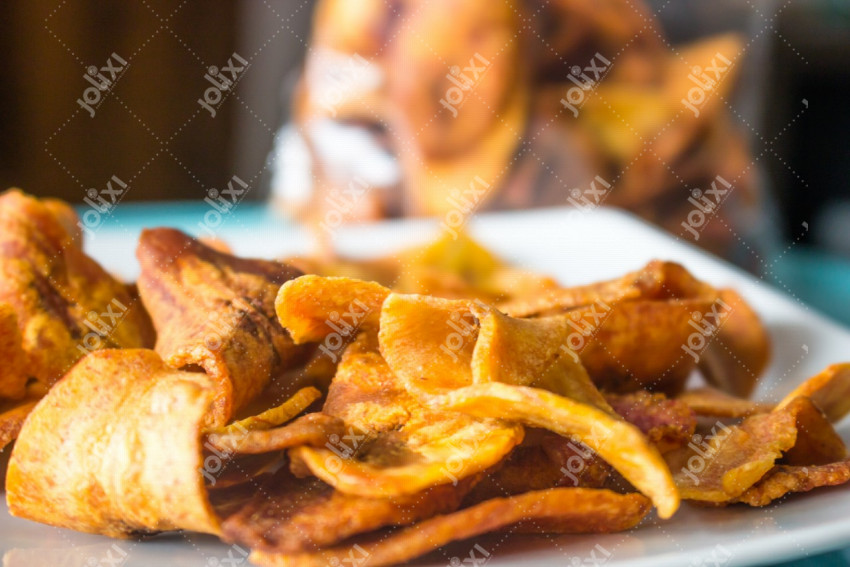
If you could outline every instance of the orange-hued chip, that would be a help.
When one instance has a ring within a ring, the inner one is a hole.
[[[541,388],[613,414],[613,410],[593,383],[576,355],[565,344],[563,322],[555,318],[528,320],[509,317],[495,310],[491,310],[482,317],[472,360],[473,382],[477,384],[495,382]]]
[[[262,566],[321,567],[339,564],[346,559],[368,559],[368,566],[375,567],[405,562],[451,542],[470,538],[482,534],[504,529],[511,529],[520,532],[579,533],[607,533],[626,530],[635,527],[650,509],[646,498],[638,494],[617,494],[611,491],[580,488],[556,488],[548,490],[532,492],[506,498],[493,499],[459,511],[429,519],[391,534],[379,533],[350,545],[327,549],[313,553],[280,554],[256,551],[251,554],[250,560]]]
[[[712,309],[712,303],[702,299],[640,300],[622,302],[612,305],[593,304],[587,307],[579,307],[556,317],[563,321],[566,344],[575,350],[596,385],[602,390],[623,393],[644,389],[671,394],[680,392],[688,376],[695,367],[702,348],[710,341],[714,331],[710,328],[699,330],[695,321],[702,321]]]
[[[285,426],[267,429],[241,429],[237,427],[228,427],[226,432],[207,433],[206,437],[208,446],[225,454],[262,454],[305,445],[321,447],[327,445],[333,437],[338,438],[346,433],[343,422],[337,418],[319,413],[310,413]]]
[[[733,418],[741,418],[760,413],[767,413],[773,409],[773,405],[740,398],[711,387],[703,387],[683,392],[675,398],[684,403],[694,411],[698,416]]]
[[[718,503],[733,501],[760,480],[783,457],[791,465],[817,465],[832,462],[847,457],[844,445],[823,414],[808,398],[799,397],[767,414],[756,414],[733,426],[726,426],[719,422],[713,427],[710,434],[696,439],[686,448],[666,455],[677,485],[684,499]]]
[[[469,300],[452,300],[416,295],[406,295],[393,293],[386,298],[380,316],[379,340],[381,353],[394,373],[410,391],[434,393],[471,384],[473,380],[471,367],[474,348],[478,338],[479,322],[474,311],[485,311],[487,307]]]
[[[210,431],[211,433],[226,434],[234,433],[239,434],[249,431],[272,429],[289,421],[299,414],[321,397],[321,392],[314,387],[309,386],[300,389],[282,404],[258,414],[233,422],[224,427]]]
[[[131,348],[152,346],[154,339],[153,327],[142,305],[132,297],[125,286],[107,273],[79,247],[79,236],[68,231],[69,219],[63,214],[61,218],[56,216],[57,207],[48,205],[17,190],[10,190],[0,195],[0,304],[8,304],[15,313],[21,341],[19,346],[26,354],[26,375],[48,386],[54,383],[76,362],[91,351],[103,348]],[[3,341],[15,341],[16,337],[4,333]],[[2,324],[9,325],[7,313]],[[18,349],[5,345],[13,353]]]
[[[10,404],[3,404],[0,414],[0,452],[12,441],[16,439],[24,422],[29,414],[35,406],[38,400],[25,400],[27,399]]]
[[[18,324],[17,316],[12,306],[0,302],[0,360],[4,361],[0,367],[0,399],[19,399],[25,395],[27,382],[29,374],[27,368],[27,357],[22,347],[22,339]]]
[[[143,231],[136,251],[142,270],[138,282],[139,291],[158,331],[156,348],[167,364],[175,368],[202,368],[217,384],[216,405],[208,417],[210,426],[224,425],[232,416],[260,393],[272,377],[292,367],[299,360],[300,352],[277,320],[274,307],[276,295],[281,284],[301,273],[280,262],[239,258],[214,250],[178,230],[159,228]]]
[[[847,483],[850,479],[850,459],[837,462],[814,466],[799,466],[781,465],[776,467],[767,474],[757,483],[742,494],[734,501],[745,503],[754,506],[764,506],[791,493],[806,492],[818,487],[839,485]]]
[[[16,516],[57,526],[115,537],[129,537],[135,533],[182,529],[211,533],[219,532],[218,522],[209,504],[202,479],[201,429],[213,401],[213,383],[205,374],[179,371],[167,367],[154,351],[137,349],[95,351],[76,365],[37,405],[24,424],[10,458],[6,480],[6,496],[10,512]]]
[[[481,418],[497,416],[503,419],[549,430],[584,443],[612,466],[637,489],[652,499],[661,518],[669,518],[679,506],[679,495],[668,468],[657,449],[650,444],[640,430],[622,419],[597,408],[541,389],[491,382],[461,388],[440,396],[434,396],[429,403],[436,409],[459,411]]]
[[[391,291],[377,283],[341,277],[324,277],[312,275],[305,275],[286,283],[280,289],[275,302],[277,315],[280,322],[288,331],[296,343],[324,341],[329,335],[339,335],[341,340],[351,341],[360,330],[377,330],[382,304]],[[333,350],[342,350],[337,346]]]
[[[431,410],[407,391],[377,350],[374,334],[364,333],[346,350],[330,388],[323,412],[343,420],[346,425],[346,434],[329,440],[324,448],[300,447],[290,451],[293,460],[327,483],[348,494],[381,497],[416,493],[435,485],[453,483],[482,471],[496,464],[523,440],[523,428],[494,419],[477,419],[458,413],[448,413]]]
[[[685,445],[689,442],[697,426],[696,415],[686,404],[678,400],[667,399],[663,394],[642,391],[626,394],[607,394],[606,399],[613,409],[627,421],[640,429],[662,454]]]
[[[587,317],[588,307],[596,304],[596,311],[612,318],[603,324],[609,335],[600,334],[596,341],[576,336],[573,341],[583,346],[582,360],[590,373],[600,386],[610,390],[629,391],[641,386],[672,393],[678,392],[695,362],[710,383],[737,396],[748,395],[766,366],[770,353],[770,338],[759,318],[742,297],[733,290],[717,290],[695,278],[679,264],[654,260],[643,268],[617,279],[588,285],[549,291],[528,299],[501,304],[500,308],[515,317],[540,317],[571,312],[576,318],[576,331],[601,318],[597,314]],[[653,331],[649,336],[652,346],[646,345],[644,335],[639,341],[629,330],[635,323]],[[702,348],[676,351],[683,344],[690,347],[687,342],[694,331],[701,332],[704,338],[692,337]],[[654,357],[645,357],[632,351],[630,345],[639,345],[654,353]],[[687,312],[676,308],[684,305],[700,315],[696,322],[686,319]],[[673,355],[688,354],[678,364]],[[704,322],[702,314],[710,315]]]
[[[385,526],[407,525],[440,513],[451,512],[459,507],[474,479],[468,479],[456,485],[441,485],[416,494],[388,499],[363,497],[345,494],[313,477],[296,479],[284,468],[263,483],[252,498],[242,507],[222,522],[223,538],[254,549],[269,553],[289,553],[312,552],[345,540],[358,534],[370,532]]]
[[[843,363],[830,365],[820,373],[808,379],[785,397],[777,405],[777,410],[793,402],[797,397],[804,396],[810,398],[827,416],[833,422],[837,422],[850,411],[850,363]]]
[[[758,378],[766,368],[770,355],[770,338],[766,329],[757,314],[738,293],[730,289],[724,289],[719,291],[721,301],[728,305],[728,316],[700,358],[699,367],[707,382],[726,392],[737,396],[746,397],[752,392]]]

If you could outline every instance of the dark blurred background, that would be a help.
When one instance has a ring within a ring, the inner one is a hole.
[[[125,201],[202,199],[208,187],[221,186],[234,175],[256,182],[249,199],[266,200],[268,173],[264,167],[277,129],[287,118],[291,90],[308,45],[314,0],[272,0],[236,2],[190,0],[178,3],[155,0],[135,2],[89,0],[49,1],[3,0],[0,9],[0,187],[18,186],[33,194],[57,196],[78,204],[90,187],[102,187],[114,174],[132,184]],[[850,3],[843,0],[793,0],[783,3],[760,0],[654,0],[650,3],[673,45],[732,28],[744,32],[752,43],[741,79],[734,117],[748,137],[778,214],[776,226],[784,242],[798,242],[776,271],[801,289],[811,289],[809,299],[818,304],[819,286],[850,290],[850,113],[846,106],[850,92]],[[233,52],[250,55],[251,67],[213,117],[196,102],[210,84],[204,76],[211,66],[223,67]],[[90,84],[83,77],[90,65],[104,66],[113,52],[128,62],[129,73],[119,76],[93,117],[76,102]]]

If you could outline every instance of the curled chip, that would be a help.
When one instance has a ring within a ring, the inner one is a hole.
[[[452,410],[483,418],[495,416],[527,425],[547,429],[560,435],[580,440],[606,461],[637,489],[648,496],[658,509],[660,518],[669,518],[679,506],[679,494],[668,469],[656,448],[650,445],[640,430],[620,418],[602,410],[541,389],[493,382],[473,385],[434,397],[429,402],[435,409]]]
[[[624,392],[643,387],[674,394],[680,391],[695,361],[710,384],[737,396],[748,395],[766,366],[770,353],[770,340],[767,332],[757,315],[741,296],[732,290],[718,290],[696,279],[679,264],[654,260],[642,269],[614,280],[570,288],[552,290],[533,298],[501,304],[500,308],[514,317],[540,317],[572,313],[576,329],[590,334],[600,332],[588,341],[579,333],[573,337],[581,352],[582,360],[597,384],[606,389]],[[707,338],[697,349],[687,342],[696,329]],[[651,331],[648,337],[640,334],[635,325]],[[653,357],[644,357],[638,348],[653,351]],[[697,313],[697,321],[688,320],[687,315]],[[683,353],[683,343],[690,348]],[[677,306],[687,307],[683,312]]]
[[[37,400],[23,400],[16,403],[10,407],[4,404],[0,410],[0,451],[15,439],[16,439],[24,422],[37,403]]]
[[[476,474],[496,464],[523,440],[523,428],[497,419],[479,419],[460,414],[432,410],[407,391],[379,353],[374,335],[365,332],[345,351],[322,412],[344,420],[347,434],[329,439],[324,448],[298,447],[290,451],[293,460],[306,466],[312,474],[345,493],[365,496],[386,497],[420,492],[432,486],[451,483]]]
[[[212,433],[223,434],[240,434],[250,431],[270,429],[282,425],[292,419],[321,397],[321,392],[313,387],[306,387],[299,390],[290,398],[280,405],[253,416],[248,417],[231,423],[224,427],[213,430]]]
[[[0,359],[3,363],[0,367],[0,399],[19,399],[25,395],[28,377],[27,362],[27,356],[22,347],[22,338],[18,325],[17,316],[13,308],[8,304],[0,303]]]
[[[213,382],[203,374],[169,369],[154,351],[141,349],[95,351],[72,368],[37,405],[24,424],[9,462],[6,481],[7,503],[12,515],[62,527],[117,537],[128,537],[136,533],[178,529],[218,533],[219,525],[209,504],[202,479],[201,429],[213,399]]]
[[[473,311],[473,305],[483,310],[485,306],[466,300],[451,300],[415,295],[405,295],[393,293],[386,298],[380,314],[379,340],[381,353],[394,373],[410,391],[437,392],[467,385],[472,383],[472,358],[478,335],[479,323]]]
[[[0,305],[7,304],[14,312],[20,335],[8,331],[10,314],[5,306],[0,317],[0,325],[4,330],[1,349],[12,355],[20,348],[26,355],[26,378],[33,378],[48,386],[53,384],[76,362],[90,352],[101,348],[132,348],[153,346],[153,327],[141,304],[133,299],[125,286],[106,272],[80,249],[79,235],[67,229],[74,213],[65,206],[49,205],[17,190],[10,190],[0,195]],[[20,396],[21,375],[11,379],[5,373],[17,374],[15,358],[4,358],[11,366],[0,373],[0,393],[6,388],[9,380],[16,385],[11,389]],[[22,340],[16,349],[7,342]]]
[[[809,398],[826,414],[830,421],[836,422],[845,416],[850,410],[850,364],[845,363],[831,365],[818,374],[810,378],[785,397],[776,407],[779,409],[793,402],[797,397],[804,396]]]
[[[275,302],[276,310],[279,321],[289,332],[293,340],[297,343],[323,341],[328,335],[337,334],[352,341],[359,330],[377,330],[381,307],[390,291],[377,283],[338,277],[323,277],[312,275],[305,275],[286,283],[280,289]]]
[[[400,563],[424,554],[450,542],[466,539],[489,532],[505,529],[521,532],[578,533],[608,533],[630,529],[637,525],[650,509],[646,498],[638,494],[621,495],[610,491],[579,488],[556,488],[504,498],[492,499],[459,511],[429,519],[391,534],[381,533],[356,542],[357,557],[368,557],[370,566],[375,567]],[[323,567],[338,564],[348,557],[353,548],[349,545],[308,553],[278,554],[255,550],[250,557],[251,561],[263,566]]]
[[[138,283],[139,291],[159,333],[155,347],[167,364],[175,368],[202,368],[217,384],[215,406],[209,417],[209,425],[221,426],[260,393],[273,377],[294,365],[300,352],[275,317],[274,302],[279,286],[300,273],[278,262],[240,258],[216,251],[177,230],[160,228],[143,231],[137,251],[142,270]]]
[[[677,485],[684,499],[718,503],[734,501],[769,472],[781,457],[790,465],[818,465],[845,459],[846,451],[843,442],[824,415],[807,397],[796,397],[792,401],[765,414],[757,414],[747,418],[737,425],[727,426],[718,421],[707,436],[698,438],[686,448],[666,455]]]
[[[473,382],[477,384],[492,382],[538,387],[613,414],[613,410],[593,383],[576,355],[564,344],[563,321],[551,318],[528,320],[509,317],[495,310],[491,310],[481,319],[479,332],[472,359]]]
[[[777,466],[735,500],[754,506],[764,506],[791,493],[806,492],[822,486],[836,486],[850,481],[850,460],[843,460],[838,462],[813,466],[797,466],[783,465]]]
[[[207,433],[207,441],[204,445],[226,454],[263,454],[293,447],[308,445],[315,446],[324,446],[331,437],[338,437],[345,434],[344,422],[336,418],[319,413],[313,413],[304,416],[285,426],[279,428],[251,430],[228,426],[227,431],[222,433]]]

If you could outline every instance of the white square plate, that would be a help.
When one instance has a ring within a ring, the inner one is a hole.
[[[850,359],[850,332],[813,312],[792,297],[703,252],[624,213],[606,208],[583,214],[566,208],[537,211],[481,215],[472,222],[469,230],[480,241],[510,262],[554,275],[564,284],[578,284],[616,277],[655,258],[679,261],[698,277],[718,286],[734,286],[752,303],[769,328],[773,342],[773,359],[756,393],[759,399],[776,400],[802,380],[829,364]],[[850,488],[838,487],[796,496],[781,504],[760,509],[737,506],[721,509],[696,508],[685,504],[671,521],[661,522],[651,516],[641,527],[626,533],[601,536],[516,536],[494,535],[450,545],[417,562],[424,565],[521,565],[526,566],[603,564],[610,566],[752,565],[788,560],[845,546],[850,542]],[[112,540],[41,525],[10,517],[3,503],[0,507],[0,543],[4,567],[107,566],[138,567],[156,565],[207,567],[248,564],[241,550],[219,542],[216,538],[192,534],[170,534],[141,543]],[[343,253],[363,257],[380,255],[435,237],[438,227],[431,221],[414,220],[340,229],[335,242]],[[310,241],[303,231],[286,222],[243,225],[236,212],[219,234],[241,255],[267,257],[307,252]],[[139,227],[117,222],[102,228],[88,244],[88,250],[110,270],[132,279],[138,270],[133,255]],[[839,429],[846,440],[850,435],[850,423]],[[185,227],[197,226],[197,219],[186,219]],[[155,217],[143,222],[156,226]]]

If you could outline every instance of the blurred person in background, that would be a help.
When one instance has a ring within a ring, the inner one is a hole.
[[[277,205],[321,230],[351,222],[399,216],[436,216],[458,230],[474,212],[547,206],[571,206],[584,213],[603,205],[626,208],[682,238],[752,268],[757,256],[740,249],[742,245],[759,249],[769,245],[766,203],[746,140],[730,119],[727,108],[741,65],[746,40],[738,34],[715,35],[680,48],[670,47],[649,9],[632,0],[508,0],[493,2],[482,0],[321,0],[316,7],[309,52],[293,98],[292,121],[280,130],[271,159],[273,196]]]

